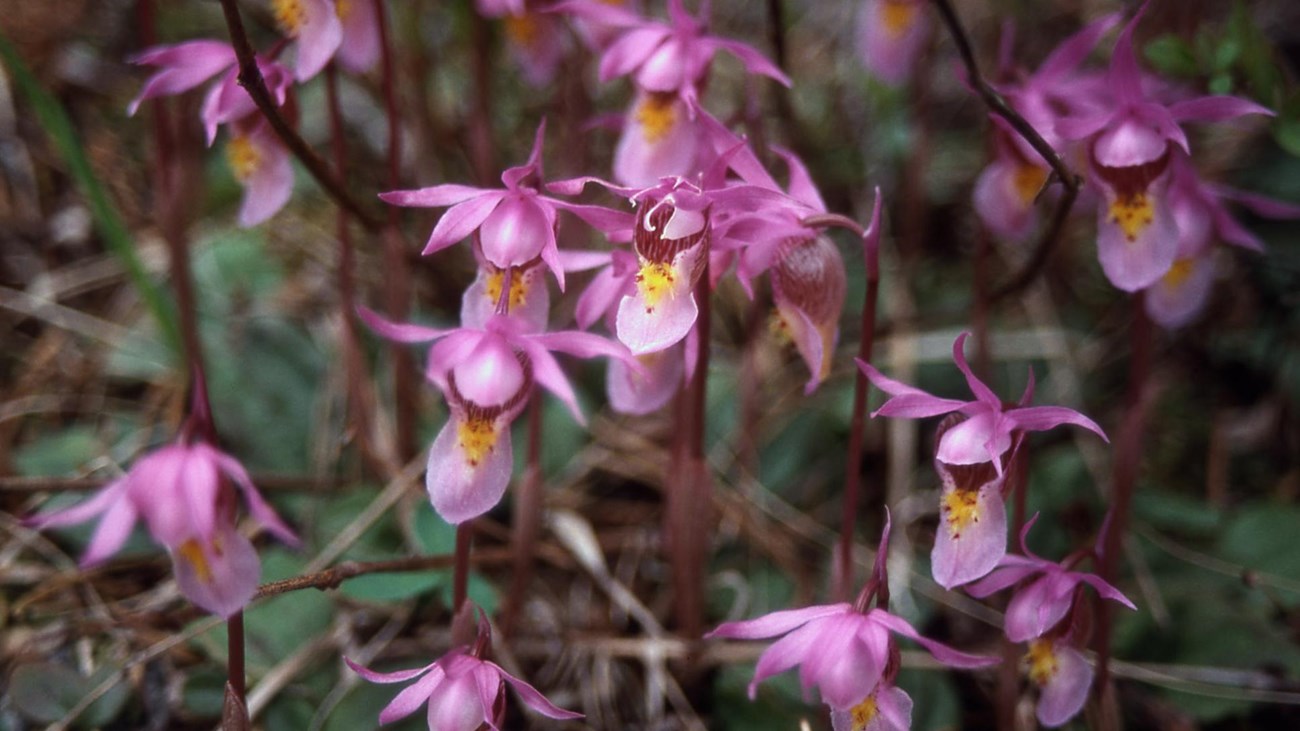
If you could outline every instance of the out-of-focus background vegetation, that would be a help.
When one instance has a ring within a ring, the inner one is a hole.
[[[91,527],[35,535],[14,517],[76,500],[173,435],[185,407],[185,380],[124,257],[167,293],[166,256],[153,207],[151,125],[123,112],[147,74],[124,61],[141,47],[135,3],[127,0],[0,0],[0,33],[8,47],[0,76],[0,524],[0,729],[40,728],[59,719],[118,669],[126,671],[73,725],[76,729],[202,729],[217,723],[224,677],[225,636],[177,596],[166,557],[141,534],[118,559],[86,573],[75,567]],[[1206,313],[1183,331],[1153,335],[1155,379],[1163,386],[1149,425],[1121,587],[1140,607],[1121,616],[1115,651],[1123,715],[1132,728],[1300,728],[1300,274],[1300,225],[1242,216],[1269,246],[1264,256],[1232,251]],[[203,150],[194,93],[174,108],[192,122],[182,143],[192,154],[184,204],[214,411],[224,448],[242,459],[305,540],[299,552],[263,542],[264,581],[322,568],[320,555],[339,534],[356,538],[328,559],[370,560],[451,551],[453,536],[417,489],[394,491],[369,476],[345,428],[334,206],[301,170],[292,203],[266,225],[243,231],[234,225],[240,192],[218,148]],[[792,676],[766,683],[753,704],[744,696],[756,649],[717,654],[704,675],[680,675],[659,535],[671,410],[646,418],[619,417],[604,407],[602,366],[570,362],[591,427],[584,430],[552,402],[543,411],[549,517],[534,576],[515,636],[498,644],[498,658],[598,729],[675,727],[698,721],[719,729],[830,728],[821,706],[804,701]],[[734,60],[719,60],[704,102],[718,116],[801,153],[833,210],[864,220],[877,184],[888,200],[879,360],[901,378],[945,397],[966,393],[948,354],[955,333],[971,327],[972,259],[982,235],[970,203],[971,186],[992,148],[984,109],[960,81],[950,39],[936,31],[913,88],[890,90],[867,78],[853,48],[854,2],[781,2],[791,114],[785,115],[769,82],[745,82]],[[811,397],[802,397],[803,364],[758,335],[764,410],[755,422],[737,418],[739,358],[748,337],[751,305],[731,283],[716,298],[708,425],[718,527],[708,575],[711,622],[823,601],[839,511],[863,276],[860,251],[843,239],[852,284],[833,376]],[[385,667],[424,665],[448,646],[449,573],[379,574],[258,602],[248,613],[249,668],[256,724],[268,730],[370,728],[395,689],[359,683],[339,657],[384,658]],[[1220,182],[1300,203],[1300,7],[1288,0],[1230,1],[1154,3],[1138,34],[1147,67],[1201,90],[1246,95],[1279,111],[1277,119],[1199,130],[1192,140],[1198,166]],[[989,311],[991,385],[1008,399],[1021,392],[1029,366],[1039,375],[1038,402],[1074,405],[1116,434],[1127,372],[1130,301],[1107,283],[1096,263],[1091,210],[1080,208],[1036,284]],[[869,560],[884,503],[894,507],[894,604],[928,633],[967,648],[997,651],[996,613],[928,579],[939,483],[928,462],[934,423],[876,422],[868,428],[861,560]],[[403,186],[475,181],[468,142],[475,38],[472,2],[409,0],[390,4],[404,134]],[[505,52],[506,32],[490,24],[491,132],[498,168],[523,161],[540,118],[548,118],[547,176],[607,173],[616,132],[585,122],[623,109],[630,95],[625,81],[602,85],[577,42],[557,81],[541,90],[526,87]],[[1030,513],[1042,513],[1032,548],[1057,559],[1093,538],[1106,508],[1112,451],[1093,438],[1060,431],[1031,439]],[[1018,27],[1015,58],[1030,68],[1083,23],[1121,5],[1100,0],[955,2],[985,65],[991,69],[1003,18]],[[915,729],[991,727],[993,677],[908,667],[898,681],[915,698]],[[452,324],[474,265],[466,249],[418,258],[436,211],[402,213],[418,320]],[[385,121],[377,76],[341,80],[353,192],[366,200],[384,188]],[[158,1],[160,41],[226,36],[216,2]],[[714,1],[713,30],[774,52],[766,3]],[[359,299],[377,307],[386,282],[379,240],[356,233]],[[295,101],[303,137],[328,150],[322,81],[302,88]],[[491,613],[501,603],[510,572],[486,563],[471,578],[470,595]],[[386,357],[376,338],[363,336],[383,425],[393,419]],[[480,548],[506,543],[510,511],[505,504],[478,524]],[[446,417],[439,397],[424,388],[419,409],[422,444]],[[1000,282],[1025,258],[1023,249],[997,247],[989,276]],[[275,42],[263,5],[247,3],[255,43]],[[586,537],[574,524],[590,527],[608,576],[582,566]],[[551,321],[565,325],[583,278],[574,278]],[[356,520],[379,500],[394,506],[363,531]],[[611,600],[611,581],[630,587],[641,607]],[[748,87],[761,92],[756,115],[743,103]],[[566,223],[565,241],[581,243],[588,234]],[[1113,33],[1090,62],[1105,64]]]

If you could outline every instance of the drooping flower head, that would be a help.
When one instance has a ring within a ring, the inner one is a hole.
[[[929,37],[930,23],[924,3],[920,0],[865,0],[859,12],[857,38],[859,54],[867,69],[878,79],[889,86],[899,86],[908,80]]]
[[[624,346],[589,333],[570,331],[549,333],[536,331],[526,320],[497,314],[479,328],[436,329],[417,325],[392,323],[362,307],[359,315],[378,334],[398,342],[415,343],[437,341],[430,347],[426,377],[445,394],[452,415],[430,448],[426,485],[434,509],[449,523],[458,524],[487,512],[499,502],[508,485],[513,468],[510,425],[526,403],[535,382],[550,391],[566,405],[579,423],[585,423],[574,392],[551,350],[586,358],[601,356],[626,359],[632,358]]]
[[[138,519],[143,519],[152,537],[169,551],[180,591],[197,606],[227,618],[244,607],[257,590],[261,567],[253,546],[236,528],[237,491],[241,493],[251,515],[286,544],[297,545],[297,538],[259,494],[240,462],[202,440],[189,441],[184,438],[140,458],[126,475],[108,484],[91,498],[65,510],[34,516],[26,522],[37,529],[78,524],[97,516],[103,516],[80,562],[84,567],[100,564],[124,545]]]
[[[546,717],[558,720],[582,719],[582,714],[564,710],[554,705],[530,684],[508,673],[492,661],[482,658],[490,645],[490,630],[480,614],[479,636],[474,645],[454,648],[425,667],[386,673],[376,672],[344,658],[351,669],[369,682],[387,684],[417,680],[404,689],[379,713],[379,724],[386,724],[405,718],[426,704],[429,731],[475,731],[485,725],[495,731],[501,731],[505,713],[505,687],[508,683],[527,707]]]
[[[1104,197],[1098,211],[1098,255],[1105,274],[1116,287],[1131,292],[1150,286],[1170,269],[1178,253],[1178,230],[1167,200],[1171,156],[1175,148],[1190,152],[1188,141],[1180,123],[1188,121],[1220,121],[1248,114],[1272,114],[1269,110],[1247,100],[1224,96],[1200,97],[1167,105],[1150,97],[1143,87],[1143,80],[1133,45],[1133,31],[1145,11],[1145,4],[1122,31],[1115,47],[1105,89],[1110,95],[1105,104],[1092,112],[1060,121],[1056,129],[1067,139],[1086,140],[1091,177]]]
[[[954,342],[953,358],[977,399],[968,402],[939,398],[884,376],[870,364],[857,361],[874,385],[892,396],[872,416],[919,418],[957,412],[958,418],[944,425],[938,436],[935,461],[944,486],[941,508],[941,523],[932,556],[932,567],[935,580],[947,589],[982,577],[995,567],[1006,551],[1006,525],[1003,489],[1007,463],[1024,432],[1048,430],[1062,424],[1078,425],[1106,438],[1099,426],[1078,412],[1064,407],[1029,406],[1033,387],[1032,376],[1019,405],[1006,405],[972,373],[962,350],[968,334],[963,332]]]

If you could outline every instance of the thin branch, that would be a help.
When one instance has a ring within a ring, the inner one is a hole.
[[[0,493],[13,493],[26,494],[48,492],[83,492],[97,490],[110,483],[110,479],[87,477],[39,477],[5,476],[0,478]],[[322,477],[282,475],[253,475],[253,481],[261,491],[287,491],[322,492],[346,487],[348,483],[342,479]]]
[[[367,562],[347,561],[322,571],[292,578],[263,584],[254,596],[254,600],[309,588],[323,590],[336,588],[344,581],[361,576],[378,573],[410,573],[449,568],[453,567],[456,559],[454,554],[440,554],[431,556],[417,556],[391,560]],[[469,558],[469,563],[475,565],[491,565],[509,563],[511,553],[507,547],[482,549]]]
[[[237,81],[249,94],[260,111],[282,142],[307,169],[312,176],[335,201],[355,216],[368,230],[375,231],[383,226],[383,220],[361,205],[331,171],[328,166],[288,124],[279,112],[256,62],[255,53],[249,41],[235,0],[220,0],[240,69]]]
[[[1051,175],[1045,185],[1050,185],[1054,179],[1062,184],[1064,191],[1042,236],[1029,260],[1019,272],[990,295],[989,302],[995,302],[1023,290],[1037,275],[1044,266],[1063,229],[1065,221],[1078,195],[1084,180],[1068,166],[1060,156],[1024,118],[1014,110],[980,72],[968,37],[949,0],[932,0],[952,37],[967,73],[967,82],[974,88],[990,111],[1002,118],[1038,153],[1051,169]]]

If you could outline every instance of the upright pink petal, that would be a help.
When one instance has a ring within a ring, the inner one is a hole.
[[[969,332],[963,332],[955,339],[952,350],[954,362],[963,374],[969,387],[979,401],[995,408],[1000,408],[1001,400],[991,389],[976,377],[970,368],[964,355],[964,344],[969,336]]]

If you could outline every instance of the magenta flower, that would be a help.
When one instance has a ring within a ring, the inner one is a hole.
[[[39,529],[79,524],[97,516],[103,516],[81,560],[82,567],[99,564],[122,547],[139,518],[143,518],[153,538],[169,550],[180,591],[200,608],[228,618],[247,604],[257,589],[261,566],[251,543],[236,530],[236,497],[231,483],[242,493],[252,517],[283,541],[296,546],[297,538],[259,494],[246,471],[236,459],[203,442],[178,441],[140,458],[126,475],[110,483],[89,499],[68,509],[29,518],[27,524]]]
[[[485,725],[495,731],[500,731],[505,712],[505,684],[511,685],[524,704],[546,717],[558,720],[582,719],[582,714],[564,710],[554,705],[528,683],[511,675],[494,663],[480,657],[487,644],[485,622],[480,619],[480,637],[473,648],[462,646],[453,649],[432,663],[421,668],[385,673],[373,671],[344,658],[350,668],[365,679],[375,683],[398,683],[419,678],[416,682],[404,689],[379,713],[379,724],[387,724],[404,718],[426,704],[429,731],[475,731]]]
[[[336,9],[334,0],[271,0],[272,11],[277,25],[286,37],[296,40],[295,76],[298,82],[305,82],[318,74],[332,58],[343,41],[344,29]],[[348,0],[352,2],[367,2],[367,0]]]
[[[822,699],[835,711],[847,711],[865,700],[883,676],[889,653],[891,631],[919,643],[937,659],[950,666],[960,668],[984,667],[998,662],[998,658],[966,654],[920,635],[907,621],[879,608],[862,613],[847,602],[774,612],[752,620],[725,623],[705,636],[738,639],[759,639],[785,635],[760,655],[749,689],[751,699],[756,695],[757,684],[770,677],[799,665],[801,683],[805,693],[816,685]]]
[[[1081,652],[1064,640],[1041,639],[1031,642],[1025,659],[1028,665],[1029,678],[1039,689],[1039,698],[1036,708],[1036,716],[1043,726],[1051,728],[1062,726],[1081,711],[1087,698],[1093,678],[1093,669]]]
[[[1002,471],[1000,456],[1010,449],[1014,431],[1042,431],[1064,424],[1072,424],[1091,430],[1106,440],[1104,432],[1092,420],[1072,409],[1052,406],[1017,406],[1006,408],[1001,400],[973,374],[964,356],[963,345],[970,333],[961,333],[954,342],[953,357],[976,399],[972,401],[939,398],[907,385],[886,377],[871,365],[859,360],[859,365],[872,383],[892,396],[871,416],[921,418],[957,412],[967,418],[943,434],[935,458],[952,465],[968,465],[991,462],[998,473]]]
[[[377,333],[395,341],[409,343],[437,341],[429,350],[427,377],[445,393],[452,416],[431,445],[425,483],[434,509],[449,523],[460,524],[494,508],[504,494],[513,470],[510,425],[527,401],[535,381],[561,399],[579,423],[585,423],[572,388],[551,351],[558,351],[585,358],[598,356],[631,359],[624,346],[592,334],[573,331],[549,333],[531,331],[527,321],[496,315],[481,328],[436,329],[417,325],[392,323],[361,307],[360,316]]]
[[[1245,100],[1227,96],[1202,97],[1166,105],[1147,97],[1132,40],[1134,30],[1145,10],[1145,4],[1122,31],[1115,48],[1105,88],[1110,94],[1109,103],[1092,112],[1059,121],[1056,129],[1064,138],[1086,140],[1092,175],[1104,197],[1098,211],[1098,254],[1104,272],[1114,285],[1126,291],[1135,291],[1151,285],[1170,269],[1178,253],[1178,230],[1167,200],[1169,161],[1174,147],[1189,152],[1188,142],[1180,121],[1220,121],[1248,114],[1271,114],[1270,110]]]
[[[724,50],[737,57],[749,72],[767,76],[789,87],[790,79],[755,49],[747,44],[705,34],[705,23],[687,13],[681,0],[668,0],[669,24],[651,20],[641,20],[628,28],[606,48],[601,58],[599,74],[602,83],[630,73],[637,88],[644,91],[676,94],[692,105],[697,95],[697,84],[702,80],[718,51]]]
[[[848,710],[832,710],[831,718],[834,731],[906,731],[910,729],[913,703],[910,697],[901,689],[882,679],[878,686],[864,700]]]
[[[683,98],[675,93],[638,90],[632,102],[615,149],[613,167],[614,179],[624,185],[636,187],[651,186],[663,177],[676,176],[689,176],[698,169],[700,131],[693,112]]]
[[[930,23],[922,0],[865,0],[859,15],[857,36],[859,53],[867,69],[878,79],[889,86],[899,86],[910,78],[918,56],[923,51],[930,32]]]
[[[278,137],[265,120],[256,117],[247,124],[235,124],[225,150],[229,166],[235,178],[245,190],[238,217],[239,225],[245,228],[255,226],[267,220],[282,208],[291,197],[293,185],[293,170],[290,156]]]
[[[1070,571],[1064,565],[1041,558],[1028,549],[1026,543],[1027,534],[1037,519],[1037,514],[1025,524],[1020,535],[1021,550],[1025,555],[1007,555],[1000,562],[998,568],[982,580],[970,585],[966,590],[973,596],[982,598],[1041,573],[1037,579],[1018,591],[1009,604],[1005,616],[1005,628],[1008,639],[1020,642],[1042,637],[1067,615],[1074,602],[1075,589],[1084,584],[1090,585],[1104,598],[1117,601],[1131,609],[1137,609],[1122,593],[1096,575]]]
[[[336,11],[342,27],[342,37],[336,54],[339,61],[343,66],[354,73],[364,73],[374,67],[380,56],[381,40],[380,30],[374,0],[336,0]]]
[[[436,225],[422,253],[428,255],[449,247],[476,232],[483,257],[499,270],[523,266],[540,257],[556,277],[562,290],[564,286],[564,273],[559,258],[555,234],[557,209],[569,210],[600,230],[625,224],[626,214],[596,207],[570,204],[539,194],[542,177],[541,157],[545,128],[544,121],[538,128],[530,156],[524,165],[507,169],[500,177],[506,189],[485,189],[456,184],[443,184],[417,190],[382,193],[379,198],[393,205],[424,207],[450,207]]]
[[[1024,432],[1046,430],[1065,423],[1087,428],[1106,440],[1104,432],[1091,420],[1076,411],[1062,407],[1027,405],[1032,395],[1032,377],[1019,405],[1008,407],[970,371],[962,349],[968,333],[963,333],[954,341],[953,358],[977,399],[969,402],[939,398],[886,377],[868,363],[857,362],[874,385],[892,396],[872,416],[919,418],[957,412],[959,420],[941,426],[935,460],[944,485],[941,503],[941,524],[932,554],[932,568],[935,580],[947,589],[982,577],[995,567],[1006,551],[1006,523],[1004,502],[1005,466]]]

